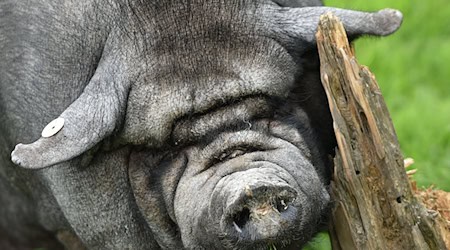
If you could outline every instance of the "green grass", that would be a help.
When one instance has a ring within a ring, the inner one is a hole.
[[[331,245],[329,237],[330,236],[326,233],[320,233],[312,240],[304,247],[303,246],[303,250],[326,250],[331,249]]]
[[[398,1],[379,0],[375,1],[359,0],[325,0],[326,5],[350,9],[374,11],[384,8],[394,8],[403,12],[404,20],[401,29],[391,36],[382,38],[361,38],[356,43],[356,51],[359,62],[368,66],[375,74],[384,96],[392,117],[404,156],[414,158],[416,163],[412,166],[418,170],[414,177],[419,186],[427,187],[431,185],[450,192],[450,26],[448,20],[450,16],[450,6],[447,0],[420,0]],[[326,250],[331,249],[327,234],[321,234],[313,240],[313,244],[304,248],[304,250]]]

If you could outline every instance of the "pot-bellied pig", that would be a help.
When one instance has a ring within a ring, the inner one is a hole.
[[[263,249],[272,244],[279,249],[302,246],[326,223],[330,197],[327,189],[331,174],[330,158],[335,144],[331,118],[320,80],[315,35],[320,15],[331,11],[341,18],[351,39],[364,35],[387,35],[399,28],[402,18],[400,12],[388,9],[371,13],[324,7],[319,1],[225,0],[59,0],[1,0],[0,6],[0,246],[4,249],[18,249],[35,247],[80,249]]]

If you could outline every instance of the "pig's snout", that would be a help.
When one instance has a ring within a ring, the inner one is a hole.
[[[294,200],[295,201],[297,194],[293,189],[287,186],[262,185],[257,187],[245,186],[236,202],[226,215],[227,219],[228,229],[236,232],[232,233],[240,238],[255,240],[266,240],[277,237],[288,226],[293,219],[294,221],[299,208],[293,205]]]
[[[230,240],[238,242],[269,242],[283,235],[286,236],[288,230],[298,224],[300,219],[301,207],[298,199],[299,194],[293,187],[284,180],[273,173],[267,173],[263,170],[260,174],[257,169],[232,174],[221,189],[220,196],[215,196],[225,202],[223,212],[221,216],[222,220],[222,234]]]

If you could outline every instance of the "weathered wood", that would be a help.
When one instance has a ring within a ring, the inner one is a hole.
[[[321,65],[321,75],[323,84],[327,94],[330,108],[334,121],[334,127],[338,145],[335,161],[335,170],[332,183],[332,193],[335,204],[333,211],[331,234],[333,249],[421,249],[446,249],[439,227],[433,218],[435,214],[429,212],[413,194],[404,168],[403,159],[393,125],[379,88],[373,75],[366,67],[359,65],[349,44],[344,28],[337,18],[330,13],[321,17],[317,39]]]

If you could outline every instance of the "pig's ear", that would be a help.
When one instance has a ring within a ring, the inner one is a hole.
[[[384,9],[373,13],[325,7],[307,7],[303,8],[280,8],[276,10],[270,10],[270,14],[274,16],[276,25],[275,31],[279,33],[279,37],[288,43],[293,43],[292,38],[315,45],[315,35],[319,21],[321,15],[330,12],[334,13],[343,23],[349,37],[355,37],[367,34],[368,35],[385,36],[394,32],[400,27],[403,18],[401,12],[391,9]]]
[[[85,88],[83,93],[56,119],[44,128],[41,138],[30,144],[17,144],[10,157],[14,163],[25,168],[38,169],[46,167],[68,160],[77,156],[88,150],[110,134],[117,128],[124,116],[129,86],[118,79],[113,79],[111,75],[116,75],[110,69],[111,64],[106,62],[100,62],[99,66],[89,83]]]

